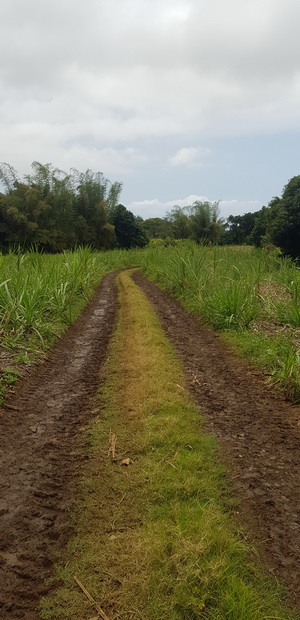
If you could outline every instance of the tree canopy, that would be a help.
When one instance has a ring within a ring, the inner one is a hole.
[[[118,247],[125,249],[129,249],[135,247],[144,247],[147,243],[147,239],[139,221],[123,204],[118,204],[111,212],[111,220],[114,226],[115,233]]]
[[[212,203],[208,201],[203,202],[199,201],[195,201],[192,205],[183,207],[175,205],[171,211],[166,213],[165,218],[150,218],[143,221],[142,227],[148,239],[162,239],[167,241],[185,239],[194,239],[197,243],[210,244],[222,243],[225,233],[225,225],[224,220],[220,218],[219,203],[217,202]]]
[[[72,248],[78,245],[90,245],[98,249],[107,249],[115,246],[117,242],[114,226],[109,219],[118,202],[122,187],[120,182],[111,183],[102,173],[89,170],[82,172],[72,168],[68,174],[50,164],[32,163],[32,175],[26,175],[24,179],[20,180],[15,170],[9,164],[1,164],[0,169],[0,178],[4,191],[0,196],[0,241],[2,249],[17,244],[25,248],[33,245],[48,252],[56,252]]]
[[[275,197],[257,212],[234,216],[230,215],[225,223],[220,215],[218,202],[196,201],[191,206],[181,207],[177,205],[162,218],[149,218],[144,221],[141,217],[133,215],[119,200],[122,187],[121,181],[112,183],[100,172],[89,170],[81,172],[73,168],[67,173],[48,163],[44,165],[34,160],[31,173],[20,179],[13,167],[5,163],[0,165],[0,181],[3,191],[0,195],[0,250],[4,251],[10,247],[17,245],[25,249],[33,246],[48,252],[58,252],[81,245],[89,245],[97,249],[144,247],[150,239],[163,239],[166,244],[182,239],[192,239],[201,244],[252,244],[259,247],[271,244],[279,247],[284,255],[300,259],[300,175],[292,178],[284,188],[281,197]]]
[[[271,244],[280,248],[283,254],[289,256],[294,259],[300,258],[300,175],[292,178],[284,188],[281,197],[273,197],[268,206],[264,206],[258,211],[254,213],[248,213],[242,216],[230,216],[227,221],[227,230],[225,238],[225,242],[230,243],[249,243],[258,247],[262,247]]]

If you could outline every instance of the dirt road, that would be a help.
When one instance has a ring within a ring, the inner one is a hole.
[[[2,620],[38,620],[38,598],[47,591],[44,579],[50,575],[53,558],[68,538],[69,525],[68,512],[84,458],[85,448],[82,438],[82,426],[93,414],[93,399],[99,385],[99,372],[107,350],[107,345],[114,326],[117,305],[114,275],[110,274],[103,281],[90,304],[81,317],[49,355],[46,362],[34,370],[28,379],[22,381],[16,394],[1,412],[0,527],[1,535],[0,558],[0,616]],[[300,481],[299,468],[300,446],[300,408],[292,406],[272,394],[265,386],[262,378],[246,364],[228,352],[217,336],[205,328],[170,296],[136,274],[134,278],[148,296],[183,362],[188,383],[194,397],[207,421],[207,428],[219,439],[221,454],[230,468],[230,476],[241,500],[240,515],[260,545],[262,554],[268,565],[289,585],[292,595],[300,602]]]
[[[67,542],[69,526],[68,511],[72,498],[76,477],[81,468],[84,457],[81,428],[91,415],[92,401],[99,384],[99,371],[106,356],[108,342],[114,326],[117,306],[117,297],[114,275],[110,274],[104,278],[92,301],[79,319],[49,355],[46,362],[34,370],[31,376],[20,384],[17,394],[6,403],[6,407],[0,413],[0,440],[1,444],[0,469],[0,529],[1,533],[0,552],[0,620],[35,620],[40,617],[37,610],[40,596],[47,591],[44,581],[51,573],[52,562],[56,552]]]

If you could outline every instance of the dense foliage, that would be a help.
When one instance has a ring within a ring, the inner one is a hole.
[[[146,234],[150,238],[158,238],[165,239],[168,243],[172,239],[192,239],[201,244],[216,244],[220,242],[224,233],[224,222],[219,216],[219,202],[215,203],[196,201],[190,206],[184,207],[175,206],[164,218],[150,218],[144,221],[142,225]]]
[[[135,247],[144,247],[147,243],[147,238],[139,223],[133,214],[123,205],[119,204],[112,210],[111,219],[114,226],[116,239],[119,248],[128,249]]]
[[[284,188],[281,198],[276,197],[271,200],[267,207],[263,206],[258,212],[241,215],[230,215],[225,223],[219,216],[219,207],[218,203],[203,202],[197,201],[191,206],[181,208],[177,205],[163,218],[151,218],[144,221],[142,226],[149,239],[162,239],[166,245],[177,239],[192,239],[201,244],[217,245],[253,245],[257,247],[279,247],[284,255],[289,256],[294,259],[300,257],[300,176],[294,176]]]
[[[272,244],[279,247],[283,253],[295,259],[300,257],[300,175],[292,178],[283,189],[282,198],[274,197],[269,203],[267,207],[263,206],[261,210],[255,213],[248,213],[242,216],[230,216],[228,219],[228,230],[225,237],[225,241],[235,244],[248,243],[255,245],[257,247],[263,247]]]
[[[202,245],[253,245],[257,247],[278,246],[284,254],[294,259],[300,257],[300,175],[292,178],[284,188],[281,198],[275,197],[259,211],[242,215],[230,215],[226,222],[220,217],[219,203],[195,201],[192,205],[184,207],[176,206],[162,218],[157,217],[144,220],[133,215],[119,200],[122,187],[120,182],[111,183],[101,172],[71,170],[66,173],[49,164],[32,163],[33,173],[20,180],[12,167],[7,164],[0,165],[0,181],[4,191],[0,196],[0,252],[18,245],[25,250],[33,247],[51,253],[88,245],[96,249],[103,249],[144,247],[150,239],[165,245],[173,244],[179,239],[191,239]]]
[[[99,172],[88,170],[84,173],[74,169],[66,173],[49,164],[43,165],[38,162],[32,162],[33,173],[20,180],[12,167],[7,164],[0,165],[0,180],[6,193],[0,193],[0,247],[2,251],[14,245],[20,245],[24,250],[33,246],[48,252],[58,252],[81,245],[89,245],[97,249],[107,249],[116,247],[125,248],[145,244],[145,238],[133,215],[124,207],[118,211],[118,202],[122,186],[120,182],[112,183]],[[126,220],[126,230],[122,235],[122,226],[117,216]]]

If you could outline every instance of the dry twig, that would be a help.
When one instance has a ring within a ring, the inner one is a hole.
[[[73,577],[75,581],[87,598],[91,603],[98,613],[102,619],[103,620],[110,620],[100,606],[94,599],[85,587],[75,575]]]
[[[112,456],[112,459],[116,458],[115,457],[116,444],[117,440],[117,436],[115,433],[114,434],[110,428],[109,437],[109,445],[108,456],[109,456],[111,452]]]

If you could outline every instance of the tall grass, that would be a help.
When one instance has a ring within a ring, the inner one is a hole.
[[[19,250],[0,257],[0,333],[1,337],[0,360],[0,405],[4,401],[6,393],[12,382],[17,380],[22,367],[37,361],[76,318],[91,296],[96,286],[105,274],[113,270],[137,264],[138,252],[117,251],[104,253],[93,252],[88,248],[80,248],[75,251],[56,255],[41,254],[33,249],[24,254]]]
[[[255,349],[264,346],[266,350],[267,367],[276,383],[283,386],[288,397],[296,401],[300,400],[300,372],[299,337],[293,338],[293,329],[300,327],[300,271],[292,261],[286,258],[282,258],[276,253],[252,248],[218,247],[202,247],[190,242],[186,242],[173,247],[148,248],[143,255],[143,270],[145,275],[158,282],[162,287],[176,295],[188,309],[192,311],[208,324],[221,331],[236,332],[233,340],[240,350],[247,353],[251,351],[250,357],[256,362],[262,358],[260,351]],[[277,344],[269,337],[261,339],[257,338],[257,332],[263,331],[266,326],[273,336],[280,332],[280,356]],[[249,348],[248,330],[251,330],[253,345]],[[284,335],[281,326],[285,329]]]
[[[280,257],[275,253],[251,248],[217,247],[202,247],[188,241],[171,247],[149,247],[144,250],[118,250],[106,252],[93,252],[88,248],[80,248],[74,252],[68,252],[58,255],[43,255],[33,250],[23,255],[20,251],[0,257],[0,330],[3,346],[20,353],[26,360],[28,351],[47,348],[77,316],[104,275],[110,271],[133,266],[141,265],[145,275],[151,278],[180,299],[183,304],[214,328],[237,334],[242,341],[247,330],[254,328],[260,330],[260,324],[268,322],[275,329],[294,330],[300,326],[300,271],[292,261]],[[268,338],[268,348],[273,358],[272,371],[277,383],[286,386],[286,392],[296,400],[300,399],[299,337],[295,339],[285,332],[285,344],[279,357],[277,348]],[[259,341],[253,336],[254,345]],[[245,346],[248,350],[248,337]]]
[[[46,346],[72,322],[90,297],[97,284],[107,272],[132,264],[136,261],[136,252],[128,253],[122,251],[103,253],[93,252],[88,248],[80,248],[73,252],[67,252],[57,255],[43,255],[33,250],[25,254],[12,252],[6,256],[0,256],[0,327],[3,345],[10,348],[21,346],[25,343],[36,342],[41,349]]]
[[[265,252],[260,252],[247,248],[239,252],[234,248],[212,248],[197,246],[189,242],[173,248],[148,249],[143,262],[145,274],[159,282],[162,286],[182,299],[185,304],[213,326],[219,329],[238,328],[246,327],[258,316],[260,309],[259,285],[263,278],[280,266],[274,256]]]

